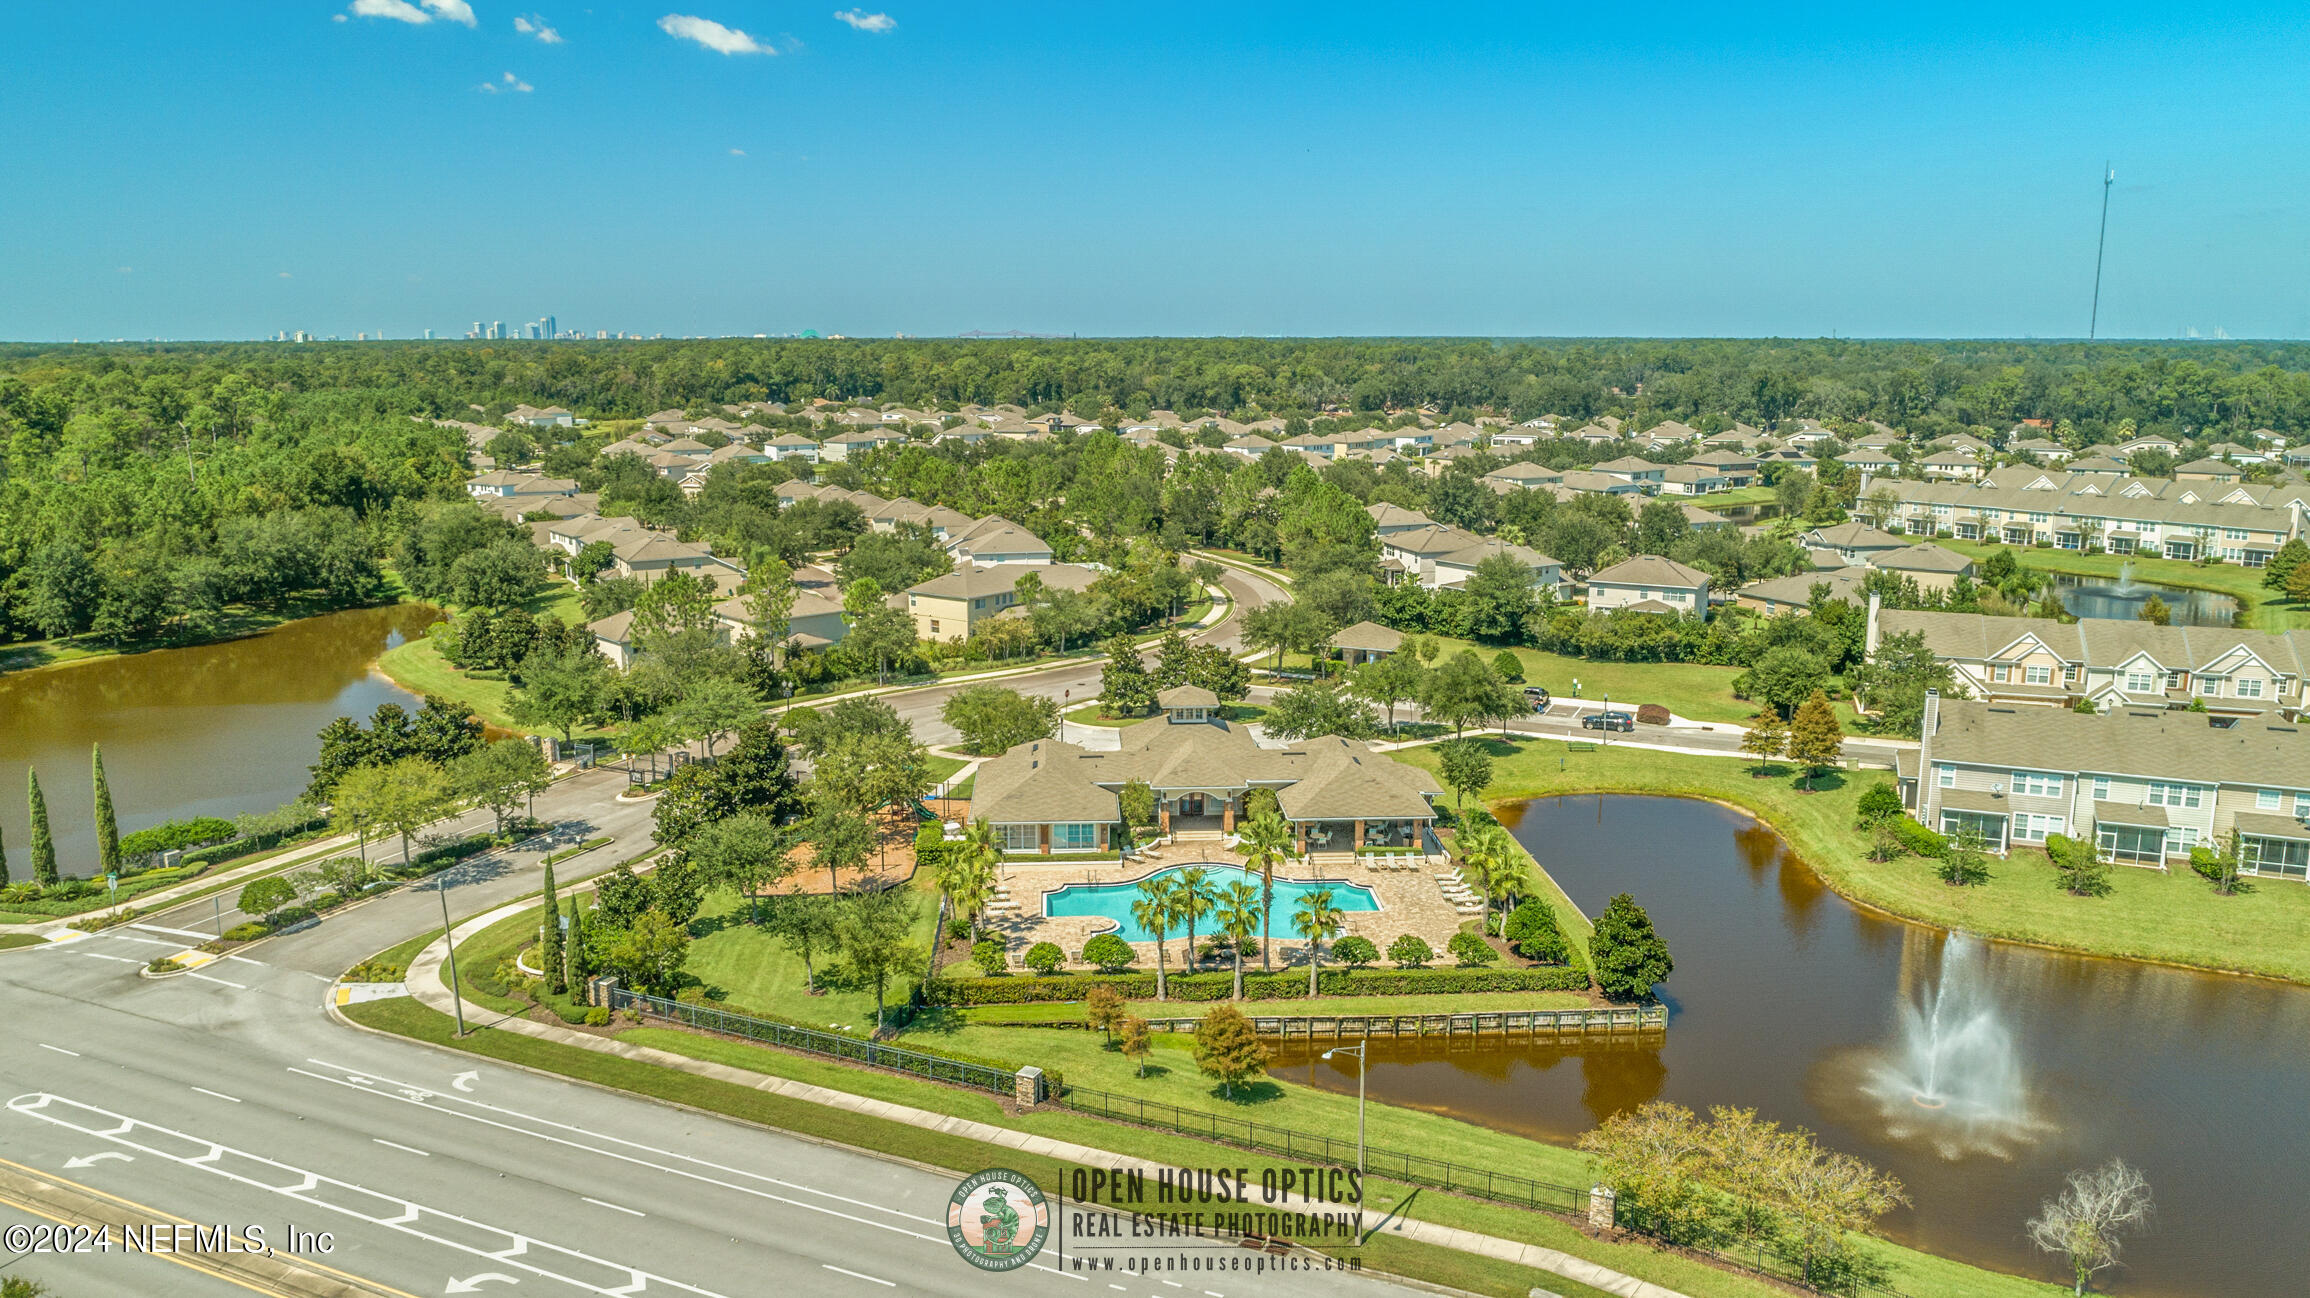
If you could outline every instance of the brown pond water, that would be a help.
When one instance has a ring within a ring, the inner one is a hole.
[[[1981,942],[1865,912],[1838,897],[1770,831],[1742,813],[1709,802],[1638,795],[1541,799],[1504,813],[1511,830],[1591,916],[1620,890],[1635,894],[1670,945],[1677,967],[1662,991],[1672,1013],[1665,1040],[1639,1048],[1373,1042],[1371,1097],[1564,1143],[1608,1116],[1659,1097],[1689,1106],[1738,1105],[1816,1131],[1829,1145],[1869,1159],[1902,1179],[1915,1205],[1885,1222],[1899,1241],[1990,1267],[2065,1281],[2058,1263],[2028,1246],[2022,1226],[2069,1172],[2119,1155],[2145,1169],[2158,1205],[2153,1230],[2127,1242],[2125,1270],[2103,1273],[2101,1290],[2140,1295],[2299,1295],[2310,1291],[2310,1245],[2297,1221],[2310,1196],[2310,989]],[[1943,1086],[2005,1092],[2013,1113],[1968,1126],[1917,1106],[1903,1086],[1908,1005],[1925,1015],[1944,986],[1942,1040],[1965,1039],[1946,1053]],[[1353,1063],[1323,1064],[1295,1043],[1275,1073],[1352,1094]]]
[[[72,876],[96,870],[89,749],[101,742],[121,832],[194,815],[231,815],[275,807],[303,792],[321,728],[338,715],[365,717],[384,701],[415,709],[420,702],[372,669],[378,656],[440,616],[430,605],[406,604],[341,612],[289,623],[255,636],[198,647],[153,651],[0,677],[0,821],[14,878],[30,876],[25,768],[36,765],[42,781],[62,872]]]

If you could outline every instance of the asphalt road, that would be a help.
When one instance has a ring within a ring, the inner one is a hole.
[[[1399,1293],[1379,1280],[1333,1273],[1074,1276],[1055,1268],[1056,1253],[1000,1278],[958,1260],[944,1236],[945,1208],[958,1178],[344,1028],[320,1009],[328,979],[271,959],[222,962],[211,979],[140,980],[136,967],[153,950],[131,931],[11,955],[0,964],[12,1016],[8,1049],[0,1052],[0,1157],[192,1222],[261,1229],[277,1249],[292,1230],[332,1236],[317,1262],[412,1293],[683,1294],[739,1298],[787,1290],[810,1294],[1124,1293],[1159,1298]],[[201,1298],[238,1290],[163,1261],[114,1251],[22,1259],[14,1268],[74,1297],[167,1293]],[[1240,1258],[1241,1249],[1203,1244],[1203,1256]],[[28,1219],[11,1208],[0,1225]]]

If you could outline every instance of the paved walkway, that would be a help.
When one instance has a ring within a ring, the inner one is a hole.
[[[1123,1170],[1160,1171],[1160,1165],[1096,1148],[746,1070],[499,1013],[467,1002],[463,1007],[466,1022],[702,1076],[790,1098],[898,1122],[1081,1165]],[[1391,1216],[1379,1228],[1404,1239],[1494,1258],[1545,1271],[1624,1298],[1686,1298],[1682,1294],[1557,1250],[1424,1221]],[[412,960],[405,980],[409,991],[419,1002],[445,1015],[457,1009],[442,976],[443,947],[431,944]],[[534,900],[508,904],[456,926],[453,940],[461,942],[493,924],[537,907]]]

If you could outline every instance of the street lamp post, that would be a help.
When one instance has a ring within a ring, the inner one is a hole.
[[[468,1033],[462,1013],[462,998],[457,969],[454,959],[454,944],[446,898],[448,880],[446,871],[437,878],[437,891],[440,895],[444,922],[444,940],[447,953],[445,958],[449,968],[452,983],[453,1001],[457,1025],[456,1035],[460,1040]]]
[[[1360,1179],[1365,1173],[1365,1081],[1368,1070],[1368,1061],[1366,1057],[1368,1039],[1354,1047],[1335,1047],[1324,1052],[1320,1058],[1329,1062],[1335,1054],[1355,1056],[1358,1060],[1358,1155],[1357,1166]]]

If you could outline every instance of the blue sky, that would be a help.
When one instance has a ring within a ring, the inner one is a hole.
[[[2310,336],[2310,174],[2301,166],[2310,48],[2301,6],[1908,6],[1041,4],[801,5],[722,0],[564,6],[552,0],[268,0],[231,4],[90,3],[12,6],[0,45],[0,337],[35,339],[461,333],[473,319],[666,333],[1051,331],[1092,334],[2081,335],[2085,330],[2103,158],[2117,167],[2101,318],[2103,336]]]

